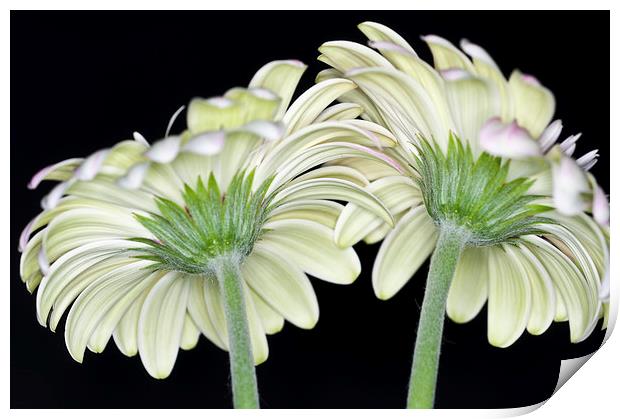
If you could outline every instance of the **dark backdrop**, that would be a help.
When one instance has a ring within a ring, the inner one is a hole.
[[[514,67],[535,75],[555,93],[558,103],[556,115],[564,120],[566,134],[584,131],[577,153],[599,148],[603,157],[593,171],[607,191],[609,179],[609,12],[378,12],[374,11],[228,12],[198,12],[12,12],[11,17],[11,238],[13,252],[11,262],[11,407],[230,407],[227,355],[203,338],[193,351],[181,351],[172,375],[162,382],[148,377],[138,358],[125,358],[112,344],[99,356],[88,352],[83,365],[74,362],[65,348],[62,328],[55,334],[37,324],[34,299],[19,280],[17,243],[20,230],[37,211],[46,187],[31,193],[25,187],[31,175],[41,167],[69,157],[82,156],[130,136],[135,129],[151,139],[162,137],[170,114],[194,96],[218,95],[234,85],[246,85],[255,71],[269,60],[297,58],[310,65],[299,88],[308,88],[323,65],[315,60],[321,42],[339,39],[365,41],[355,25],[367,19],[388,24],[408,39],[425,59],[430,55],[418,36],[434,32],[456,42],[463,36],[484,46],[507,74]],[[257,369],[263,408],[316,408],[339,407],[395,408],[404,406],[412,350],[427,266],[390,302],[377,301],[371,289],[370,273],[377,246],[357,246],[364,272],[353,286],[337,286],[313,280],[321,308],[321,320],[314,330],[304,331],[287,324],[282,332],[270,338],[270,359]],[[516,407],[539,402],[553,393],[561,359],[584,355],[599,347],[604,333],[596,332],[584,343],[570,345],[567,323],[555,324],[542,337],[525,334],[508,349],[491,348],[486,339],[486,311],[467,325],[446,324],[436,407]]]

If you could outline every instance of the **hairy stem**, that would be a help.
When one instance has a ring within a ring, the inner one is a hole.
[[[436,248],[432,256],[420,318],[414,351],[413,362],[408,393],[407,408],[432,408],[434,404],[437,375],[448,293],[460,255],[468,239],[468,234],[460,229],[449,226],[442,226]]]
[[[223,298],[229,342],[229,354],[234,408],[259,408],[257,382],[254,364],[242,283],[239,267],[239,261],[234,257],[229,258],[221,258],[215,266],[215,270],[221,294]]]

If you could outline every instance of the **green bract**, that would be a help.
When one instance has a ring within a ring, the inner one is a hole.
[[[136,249],[140,254],[135,257],[158,262],[148,267],[153,270],[169,270],[197,274],[214,274],[219,257],[236,256],[242,259],[251,253],[254,244],[259,237],[269,210],[269,199],[265,196],[271,180],[264,181],[254,193],[252,189],[254,171],[247,175],[242,171],[233,177],[226,195],[222,195],[214,175],[210,176],[206,187],[199,177],[195,190],[185,184],[183,196],[185,207],[165,198],[157,198],[158,213],[154,213],[149,216],[136,215],[138,221],[154,235],[156,239],[137,238],[133,240],[149,245],[145,249]]]
[[[536,216],[541,213],[553,209],[548,206],[531,204],[541,196],[528,194],[533,182],[523,177],[508,181],[509,163],[485,153],[475,158],[469,145],[465,145],[459,140],[451,136],[446,154],[426,140],[420,139],[417,148],[419,154],[415,156],[419,176],[418,183],[423,196],[425,206],[430,216],[440,226],[448,225],[459,227],[468,233],[467,244],[475,246],[481,246],[497,244],[513,241],[523,235],[542,233],[539,224],[550,223],[552,219]]]

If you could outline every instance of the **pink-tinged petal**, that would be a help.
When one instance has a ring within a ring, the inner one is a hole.
[[[515,122],[508,124],[502,123],[500,119],[496,117],[488,120],[482,127],[479,134],[479,142],[482,149],[492,155],[501,157],[518,159],[539,156],[542,154],[539,144],[529,135],[528,131],[522,128]]]
[[[576,143],[580,138],[582,134],[578,133],[579,134],[569,136],[559,145],[561,150],[568,156],[572,156],[576,147]]]
[[[257,120],[256,121],[252,121],[239,128],[243,131],[247,131],[267,140],[268,141],[272,141],[280,139],[284,135],[285,127],[282,123]]]
[[[81,162],[84,159],[78,158],[71,158],[73,159],[68,159],[46,167],[40,170],[32,177],[27,186],[30,190],[37,188],[40,183],[52,172],[58,168],[63,166]]]
[[[214,131],[212,132],[207,132],[198,135],[189,140],[182,148],[183,151],[201,155],[213,155],[218,153],[223,149],[225,142],[225,135],[223,131]]]
[[[151,160],[155,162],[162,163],[168,163],[173,161],[177,156],[180,150],[180,137],[172,136],[156,142],[151,146],[151,148],[144,153],[144,156]]]
[[[587,204],[584,200],[584,194],[588,192],[589,186],[585,173],[572,158],[563,155],[558,163],[554,163],[552,168],[553,188],[553,199],[554,205],[558,211],[566,215],[576,215],[586,210]]]
[[[490,65],[497,68],[497,66],[495,62],[489,54],[481,47],[477,45],[472,43],[466,39],[462,39],[460,43],[461,49],[467,53],[471,58],[477,59]]]
[[[148,141],[147,141],[143,135],[136,131],[134,132],[133,133],[133,137],[135,141],[144,145],[148,147],[149,145]]]
[[[473,77],[472,74],[465,70],[460,68],[448,68],[450,69],[441,70],[440,73],[445,80],[452,81],[456,81],[465,79]]]
[[[35,217],[27,224],[20,235],[19,241],[19,245],[18,249],[20,253],[23,252],[27,245],[29,239],[32,232],[32,228],[36,219],[36,217]]]
[[[174,113],[171,117],[167,126],[165,137],[168,137],[171,129],[175,121],[181,112],[185,109],[185,105],[183,105],[174,112]]]
[[[413,56],[417,57],[417,55],[411,51],[402,46],[393,43],[388,41],[374,41],[370,40],[372,41],[368,41],[368,47],[376,49],[382,51],[386,51],[399,53],[405,55]]]
[[[523,81],[529,84],[536,86],[541,86],[541,84],[539,80],[534,76],[529,74],[522,74],[521,76]]]
[[[547,152],[555,143],[559,137],[563,128],[562,121],[560,120],[555,120],[547,126],[547,127],[540,136],[539,141],[540,146],[543,152]]]
[[[347,146],[351,148],[363,151],[378,158],[382,160],[388,164],[400,173],[404,173],[403,169],[397,161],[381,152],[375,150],[371,148],[357,144],[348,144]]]
[[[44,277],[48,274],[50,266],[45,251],[43,247],[42,246],[37,256],[37,259],[40,270]]]
[[[49,210],[55,208],[67,189],[70,185],[72,181],[63,182],[58,184],[51,190],[49,194],[44,197],[41,202],[41,205],[44,210]]]
[[[601,225],[605,226],[609,225],[610,216],[610,212],[609,203],[607,196],[603,190],[600,186],[596,186],[594,191],[594,195],[592,205],[592,212],[594,220]]]
[[[134,190],[140,188],[142,185],[148,169],[151,164],[147,162],[146,162],[136,164],[129,169],[125,175],[117,180],[117,185],[121,187],[126,189],[130,189]]]
[[[593,165],[598,160],[597,157],[599,157],[598,151],[600,150],[596,149],[587,153],[581,157],[576,160],[577,164],[582,167],[586,171],[590,169]],[[588,167],[587,169],[585,168]]]
[[[99,172],[109,152],[109,149],[102,149],[92,154],[84,160],[82,164],[76,169],[74,174],[74,178],[78,180],[85,181],[92,180]]]

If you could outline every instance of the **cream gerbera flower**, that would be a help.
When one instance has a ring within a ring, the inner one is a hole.
[[[386,129],[368,122],[348,119],[337,106],[325,109],[334,99],[356,87],[350,80],[336,79],[320,83],[303,94],[286,110],[305,65],[290,60],[267,64],[255,75],[248,88],[233,88],[221,97],[192,100],[187,110],[187,129],[180,136],[169,136],[151,145],[140,135],[83,159],[69,159],[44,169],[35,175],[29,187],[34,188],[43,180],[60,181],[42,201],[43,211],[27,227],[21,237],[21,276],[31,293],[38,287],[36,305],[39,322],[55,331],[64,313],[69,309],[65,329],[66,346],[74,360],[82,362],[86,348],[94,352],[103,352],[111,336],[121,352],[130,357],[138,353],[148,373],[157,379],[169,376],[180,349],[192,349],[202,334],[221,349],[230,349],[234,399],[237,407],[258,407],[254,366],[268,358],[267,334],[279,332],[286,320],[301,328],[311,329],[318,321],[319,307],[307,274],[337,284],[350,284],[360,273],[360,261],[351,246],[340,248],[333,243],[333,230],[343,205],[335,201],[355,202],[391,225],[392,217],[383,204],[364,189],[369,182],[358,170],[343,166],[317,167],[336,158],[353,157],[381,161],[391,161],[368,146],[392,147],[396,142]]]
[[[422,37],[433,53],[434,67],[426,64],[403,38],[385,26],[368,22],[359,26],[379,52],[352,42],[340,41],[324,43],[319,59],[334,67],[319,73],[318,81],[346,77],[360,87],[343,94],[340,100],[360,112],[363,118],[387,127],[398,139],[398,147],[385,151],[406,168],[404,175],[385,165],[352,158],[337,162],[360,170],[373,180],[367,189],[383,200],[398,221],[394,230],[356,204],[350,202],[336,222],[336,242],[345,248],[363,239],[367,242],[383,240],[373,270],[373,287],[378,298],[388,299],[398,292],[432,253],[431,265],[417,339],[409,405],[413,407],[432,407],[444,313],[459,324],[472,320],[488,302],[488,340],[493,346],[508,347],[526,330],[535,335],[543,333],[553,321],[569,321],[571,342],[578,342],[589,336],[601,316],[607,317],[608,282],[603,280],[607,272],[609,237],[607,200],[588,170],[595,162],[596,150],[575,161],[571,158],[578,135],[554,146],[562,128],[559,121],[549,124],[556,108],[553,95],[534,78],[515,70],[507,81],[489,55],[481,48],[464,40],[461,45],[473,60],[442,38],[433,35]],[[599,225],[585,211],[592,211]]]

